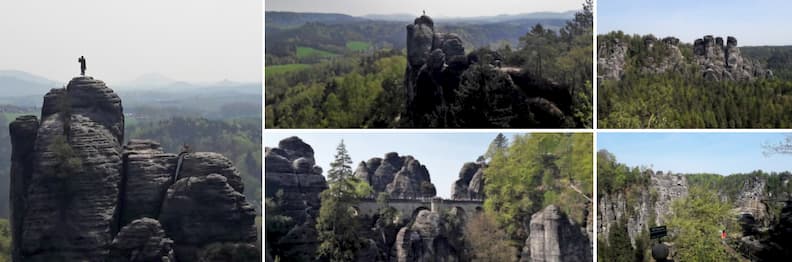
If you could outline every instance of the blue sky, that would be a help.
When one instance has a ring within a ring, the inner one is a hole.
[[[698,0],[694,1],[686,0],[666,0],[662,1],[648,0],[598,0],[597,5],[597,33],[605,33],[616,30],[620,30],[630,34],[647,34],[651,33],[658,37],[673,36],[680,38],[684,42],[691,43],[696,39],[708,34],[720,36],[736,36],[739,46],[752,45],[792,45],[792,29],[788,26],[790,19],[789,12],[792,8],[792,1],[786,0]]]
[[[318,165],[322,167],[325,172],[329,169],[329,164],[333,159],[338,144],[343,138],[353,162],[352,168],[355,169],[360,162],[375,157],[382,157],[388,152],[396,152],[402,155],[411,155],[428,168],[433,183],[436,187],[438,196],[449,198],[452,184],[458,177],[458,173],[464,163],[475,161],[478,156],[483,155],[489,144],[498,133],[432,133],[426,134],[406,133],[335,133],[309,134],[305,133],[295,134],[267,133],[264,137],[264,146],[269,147],[275,147],[284,138],[296,135],[313,147]],[[515,134],[503,132],[510,139]]]
[[[675,173],[714,173],[725,175],[750,172],[759,169],[769,172],[792,171],[792,155],[772,155],[767,157],[763,155],[762,144],[781,142],[787,134],[775,133],[599,133],[597,139],[597,150],[605,149],[614,154],[619,162],[632,166],[643,166],[650,167],[656,171],[671,171]]]

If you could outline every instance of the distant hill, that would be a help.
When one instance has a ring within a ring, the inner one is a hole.
[[[0,99],[10,97],[19,97],[40,94],[42,95],[53,88],[58,88],[63,86],[54,81],[22,71],[10,70],[2,70],[0,73],[0,93]]]
[[[174,80],[158,74],[146,74],[132,81],[125,83],[117,83],[108,79],[102,79],[124,99],[125,113],[131,113],[136,114],[138,118],[153,119],[161,119],[176,116],[205,117],[211,119],[242,118],[260,118],[262,109],[261,98],[263,92],[260,83],[242,83],[225,80],[213,83],[191,83]],[[60,88],[64,85],[26,72],[9,70],[0,72],[0,105],[9,105],[21,107],[27,107],[40,106],[44,95],[52,88]]]
[[[407,14],[371,15],[360,17],[338,14],[279,12],[267,11],[265,15],[265,45],[266,65],[293,64],[311,64],[334,56],[358,53],[362,50],[349,48],[351,42],[362,42],[374,49],[390,48],[397,49],[405,49],[405,26],[417,17]],[[466,49],[471,50],[507,42],[516,47],[520,37],[525,35],[535,24],[542,24],[545,28],[556,31],[574,17],[574,11],[556,13],[548,12],[492,16],[458,18],[450,17],[434,19],[439,30],[459,35],[467,45]]]
[[[307,23],[311,23],[315,22],[329,24],[337,24],[354,22],[358,22],[366,20],[365,18],[355,17],[343,14],[325,13],[304,13],[292,12],[270,11],[265,12],[265,24],[269,27],[287,28],[300,26]]]

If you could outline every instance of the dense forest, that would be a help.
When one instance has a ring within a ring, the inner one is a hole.
[[[153,122],[144,122],[127,128],[125,136],[129,139],[149,139],[160,142],[166,152],[181,152],[182,146],[188,145],[191,151],[207,151],[220,153],[232,161],[241,174],[245,189],[244,193],[248,201],[255,203],[257,208],[261,208],[262,168],[262,147],[261,124],[260,119],[222,121],[199,118],[172,118],[172,119]]]
[[[681,62],[687,66],[661,73],[653,72],[652,68],[664,66],[660,61],[668,61],[669,53],[663,44],[656,44],[652,50],[648,50],[643,43],[648,36],[626,35],[621,32],[612,32],[605,35],[598,35],[598,44],[618,42],[629,46],[623,66],[624,73],[621,79],[602,79],[598,87],[598,127],[603,128],[789,128],[792,123],[792,114],[789,110],[792,106],[792,76],[789,65],[792,60],[792,49],[784,47],[741,47],[743,56],[757,61],[772,71],[774,77],[757,79],[749,81],[714,81],[705,78],[700,69],[693,61],[693,45],[681,43],[677,46],[684,58]]]
[[[521,246],[528,235],[529,224],[531,215],[550,204],[558,206],[573,220],[582,227],[593,224],[593,206],[589,200],[592,196],[593,188],[593,162],[592,155],[593,139],[591,134],[575,133],[573,134],[540,134],[518,135],[509,142],[508,147],[496,151],[485,172],[485,210],[488,215],[493,216],[499,229],[503,230],[510,237],[512,246]]]
[[[289,27],[283,32],[274,34],[266,44],[267,65],[265,69],[265,123],[267,127],[284,128],[346,128],[357,127],[372,128],[410,127],[410,123],[405,123],[407,91],[405,85],[406,51],[399,45],[382,45],[372,41],[366,42],[355,36],[363,33],[329,33],[320,28],[349,27],[351,25],[327,24],[313,22],[300,26],[300,30]],[[592,123],[592,85],[593,71],[591,67],[593,13],[590,0],[584,6],[584,10],[576,14],[574,19],[558,23],[543,24],[539,20],[514,37],[500,31],[510,29],[475,29],[477,25],[453,25],[474,32],[458,32],[451,26],[441,29],[457,33],[477,50],[469,47],[466,55],[480,57],[479,67],[473,66],[462,76],[459,93],[460,101],[451,101],[450,111],[455,107],[459,112],[482,105],[494,112],[502,107],[495,90],[491,96],[473,98],[484,101],[463,101],[464,94],[479,90],[490,90],[476,81],[476,76],[487,76],[487,63],[492,64],[499,59],[504,66],[517,68],[529,75],[568,87],[567,91],[570,119],[562,126],[575,127],[590,127]],[[395,37],[404,42],[404,25],[400,24]],[[377,28],[377,24],[359,23],[357,27]],[[294,42],[308,41],[322,46],[298,45]],[[289,38],[290,44],[270,45]],[[488,49],[491,43],[500,43],[495,50]],[[465,90],[464,82],[471,86],[474,90]],[[522,90],[526,93],[541,92],[537,90]],[[483,40],[470,40],[480,36]],[[450,124],[468,126],[463,123]]]
[[[743,250],[738,238],[745,234],[746,227],[755,226],[746,224],[745,218],[738,217],[734,211],[738,197],[752,181],[764,181],[763,194],[758,196],[767,207],[769,225],[775,225],[780,223],[785,202],[783,198],[792,194],[792,183],[784,183],[792,178],[792,172],[769,173],[758,170],[750,173],[725,175],[713,174],[683,174],[687,181],[688,196],[672,200],[669,217],[666,218],[666,225],[669,229],[670,235],[663,241],[673,243],[674,257],[680,261],[737,261],[751,256],[750,252]],[[600,150],[597,154],[597,183],[600,190],[597,196],[623,194],[628,206],[626,212],[630,213],[635,212],[633,208],[641,205],[643,191],[650,190],[650,201],[657,201],[657,192],[649,186],[651,173],[644,167],[630,167],[617,161],[613,154],[605,150]],[[598,247],[598,256],[600,260],[615,261],[650,261],[650,241],[648,227],[656,226],[652,210],[649,224],[635,238],[635,242],[631,243],[627,228],[627,218],[637,214],[627,214],[612,226],[606,242],[600,235]],[[756,239],[764,239],[773,234],[772,230],[756,233]],[[719,236],[714,233],[722,230],[729,232],[729,238],[722,241]]]

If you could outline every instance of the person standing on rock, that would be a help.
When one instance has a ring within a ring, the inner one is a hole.
[[[87,67],[86,66],[86,61],[83,55],[78,58],[78,61],[81,65],[81,76],[85,76],[85,72]]]

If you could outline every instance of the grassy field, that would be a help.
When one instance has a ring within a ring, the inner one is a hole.
[[[40,113],[41,112],[34,112],[16,113],[0,112],[0,114],[2,114],[8,122],[10,122],[14,120],[18,117],[24,115],[35,115],[38,117]]]
[[[306,47],[298,46],[297,49],[297,57],[299,58],[314,57],[330,57],[337,56],[337,54],[330,52],[322,50]]]
[[[282,74],[282,73],[300,70],[303,69],[310,67],[310,65],[308,64],[287,64],[283,65],[279,65],[267,66],[265,68],[265,77],[268,77],[272,75]]]
[[[368,49],[369,49],[370,46],[369,43],[360,41],[350,41],[346,43],[347,50],[348,49],[354,51],[364,51]]]

